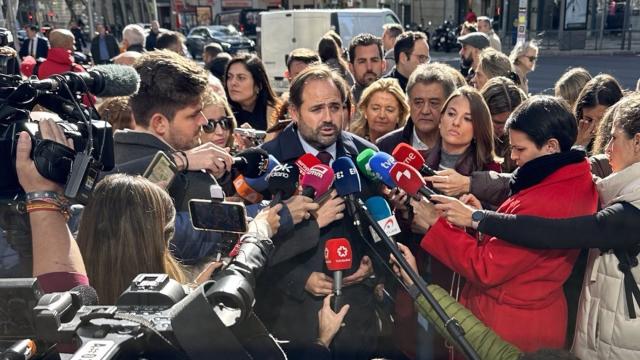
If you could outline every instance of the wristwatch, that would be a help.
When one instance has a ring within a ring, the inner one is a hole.
[[[475,229],[477,229],[480,222],[484,219],[486,215],[485,211],[481,210],[477,210],[473,212],[471,217],[472,221],[472,227]]]

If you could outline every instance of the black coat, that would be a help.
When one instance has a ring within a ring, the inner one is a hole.
[[[118,45],[117,41],[114,36],[110,34],[106,34],[105,37],[107,49],[109,56],[109,60],[116,56],[120,53],[120,49]],[[100,35],[93,37],[91,44],[91,52],[93,60],[97,64],[105,63],[106,62],[100,59],[100,52],[99,43]]]
[[[36,54],[35,58],[37,59],[42,58],[46,58],[48,54],[49,47],[49,41],[45,38],[38,36],[34,39],[37,41],[36,50]],[[26,39],[22,44],[20,48],[19,54],[20,58],[30,55],[29,48],[31,43],[31,39]]]
[[[409,118],[407,122],[403,128],[397,129],[385,135],[377,140],[376,144],[380,150],[386,153],[391,154],[394,148],[400,143],[406,143],[410,145],[412,144],[413,129],[414,127],[412,120]]]
[[[324,243],[331,238],[344,237],[350,240],[353,253],[353,268],[344,272],[345,277],[356,271],[362,258],[367,250],[363,240],[354,228],[351,217],[345,212],[345,219],[335,222],[315,233],[297,228],[285,239],[274,239],[279,251],[288,253],[284,261],[269,266],[258,281],[256,292],[256,312],[271,332],[278,338],[303,342],[312,342],[318,337],[318,312],[322,305],[323,298],[313,296],[305,290],[306,281],[312,272],[323,272],[331,276],[324,263]],[[345,320],[346,326],[340,330],[333,343],[334,358],[370,358],[375,348],[378,326],[374,311],[373,289],[364,283],[344,288],[344,302],[352,305]],[[305,153],[298,137],[296,125],[292,124],[285,128],[279,137],[261,146],[281,162],[293,162]],[[336,153],[337,157],[348,156],[353,159],[363,150],[367,148],[376,149],[374,145],[361,138],[343,131],[338,139]],[[362,178],[364,193],[371,191],[371,185]],[[299,224],[312,223],[317,230],[316,220],[312,219]],[[300,243],[306,243],[309,250],[301,251]]]

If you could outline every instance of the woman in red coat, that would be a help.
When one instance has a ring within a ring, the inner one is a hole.
[[[413,201],[414,221],[423,226],[431,226],[421,243],[422,248],[455,271],[461,274],[467,281],[460,299],[475,315],[507,341],[527,352],[543,348],[561,348],[564,344],[567,319],[567,304],[561,287],[571,272],[573,264],[578,254],[578,250],[532,250],[510,244],[494,237],[483,236],[479,242],[465,231],[439,218],[434,207],[425,200]],[[513,214],[525,214],[556,218],[570,217],[595,213],[597,206],[597,193],[592,180],[588,162],[582,150],[570,150],[578,132],[575,119],[565,104],[550,96],[535,96],[522,103],[511,115],[507,123],[512,150],[511,157],[519,167],[512,175],[511,196],[499,207],[498,212]]]

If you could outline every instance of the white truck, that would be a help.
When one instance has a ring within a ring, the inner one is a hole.
[[[288,81],[284,75],[286,70],[286,57],[291,50],[298,48],[307,48],[315,50],[320,39],[328,30],[334,30],[341,36],[343,47],[348,48],[348,44],[354,36],[363,33],[370,33],[381,37],[383,30],[383,25],[389,23],[400,23],[394,12],[388,9],[306,9],[262,12],[258,33],[261,45],[261,58],[274,91],[281,93],[288,90],[289,86]]]

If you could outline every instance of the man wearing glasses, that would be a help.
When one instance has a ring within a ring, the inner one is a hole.
[[[384,76],[386,78],[393,78],[397,79],[401,88],[406,91],[406,88],[409,78],[418,65],[430,62],[429,47],[425,33],[409,31],[399,35],[394,46],[394,55],[396,64],[393,68],[390,73]]]

